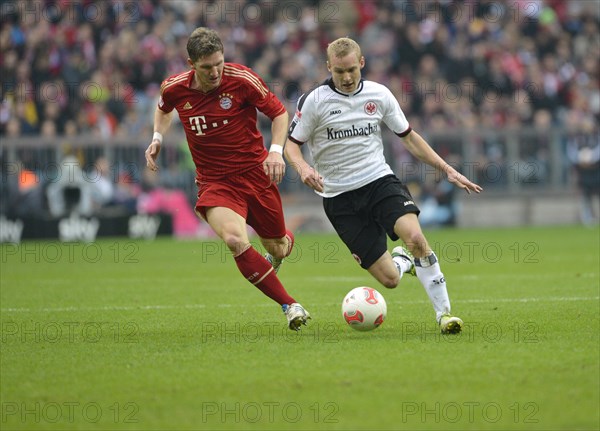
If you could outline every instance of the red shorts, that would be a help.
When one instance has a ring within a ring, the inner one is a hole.
[[[260,237],[268,239],[285,237],[286,232],[285,223],[280,195],[276,184],[272,182],[264,172],[262,164],[251,170],[214,181],[208,182],[195,181],[198,187],[198,197],[195,207],[196,212],[204,218],[206,217],[206,209],[212,207],[226,207],[241,215]]]

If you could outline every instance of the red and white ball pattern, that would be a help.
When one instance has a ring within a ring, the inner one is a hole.
[[[384,297],[375,289],[368,287],[358,287],[351,290],[345,297],[342,303],[342,314],[346,322],[354,329],[361,331],[370,331],[380,326],[386,318],[387,310],[387,306]]]

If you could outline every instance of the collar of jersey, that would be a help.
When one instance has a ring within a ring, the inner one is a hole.
[[[364,82],[362,78],[361,79],[358,86],[356,91],[354,93],[350,94],[344,93],[336,89],[334,84],[332,78],[330,78],[326,80],[326,84],[335,92],[346,97],[353,96],[361,92],[363,88],[363,82]]]

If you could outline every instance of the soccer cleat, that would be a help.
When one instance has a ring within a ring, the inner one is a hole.
[[[414,261],[410,253],[402,246],[398,246],[394,248],[393,249],[391,254],[392,258],[396,257],[400,257],[406,260],[411,263],[410,269],[405,272],[413,276],[416,276],[416,272],[415,268]]]
[[[442,315],[439,322],[440,328],[442,334],[457,334],[461,332],[463,324],[463,321],[459,318],[455,316],[451,316],[451,315],[447,313]]]
[[[308,319],[311,319],[310,315],[300,304],[296,303],[290,304],[283,304],[282,309],[286,316],[288,321],[288,325],[289,329],[294,330],[299,332],[301,325],[306,325]]]
[[[264,257],[272,266],[276,274],[279,270],[282,263],[283,263],[283,259],[278,259],[273,256],[269,253],[265,253]]]

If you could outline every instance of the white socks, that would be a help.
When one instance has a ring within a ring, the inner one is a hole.
[[[439,324],[442,315],[450,312],[450,303],[444,276],[440,268],[436,255],[432,252],[431,254],[423,258],[415,258],[415,263],[416,275],[425,289],[436,313],[436,320]]]
[[[408,260],[400,256],[394,256],[393,260],[395,264],[398,269],[400,275],[400,279],[402,279],[403,274],[408,271],[409,271],[412,265],[412,263]]]

